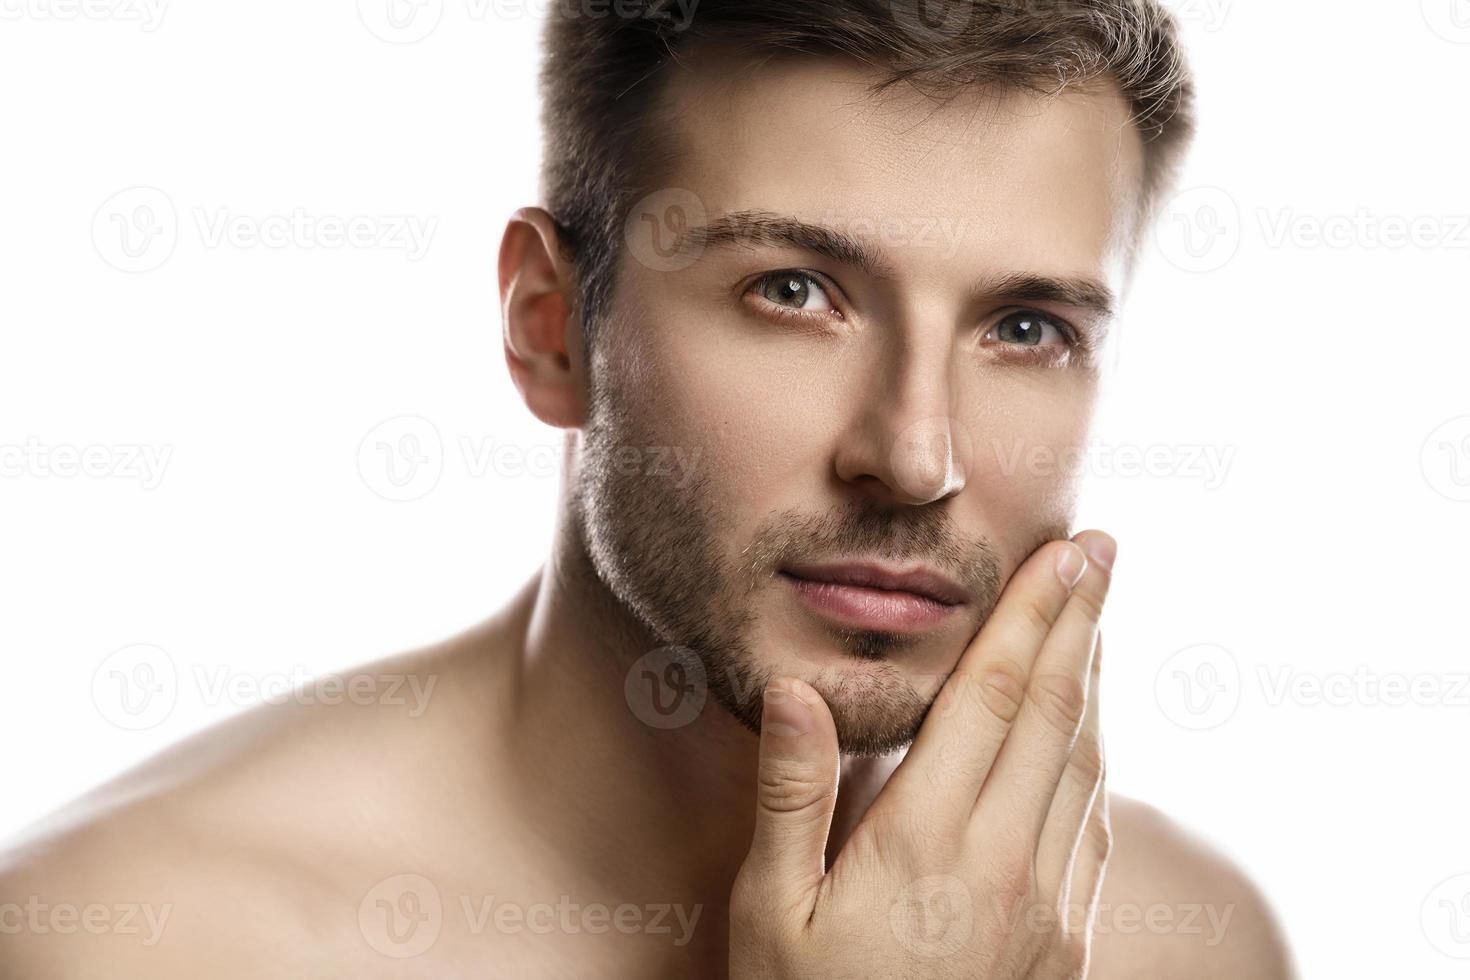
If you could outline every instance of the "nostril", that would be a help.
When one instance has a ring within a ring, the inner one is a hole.
[[[895,486],[916,503],[928,503],[956,493],[964,486],[963,462],[970,454],[958,452],[959,444],[956,436],[966,431],[954,417],[941,415],[921,419],[907,426],[895,439],[889,454]]]

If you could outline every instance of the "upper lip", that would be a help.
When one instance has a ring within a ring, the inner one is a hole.
[[[860,586],[914,593],[947,605],[955,605],[965,602],[966,591],[951,579],[931,568],[924,566],[901,568],[868,561],[848,561],[844,562],[787,564],[780,570],[797,578],[830,583]]]

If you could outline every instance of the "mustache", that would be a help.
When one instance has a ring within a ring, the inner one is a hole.
[[[854,556],[873,556],[904,563],[923,562],[955,579],[969,595],[984,602],[998,596],[1001,584],[1001,557],[989,538],[960,533],[949,510],[938,508],[895,508],[870,499],[816,516],[789,509],[773,514],[760,525],[751,543],[740,554],[738,575],[750,592],[758,588],[782,565],[797,561],[822,561]]]

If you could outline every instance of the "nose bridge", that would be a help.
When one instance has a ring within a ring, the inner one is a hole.
[[[882,353],[882,362],[874,369],[872,395],[866,400],[859,425],[845,451],[844,479],[853,480],[866,476],[881,482],[892,497],[908,504],[929,503],[958,492],[964,484],[959,420],[955,416],[956,394],[953,373],[953,334],[932,331],[894,332]]]

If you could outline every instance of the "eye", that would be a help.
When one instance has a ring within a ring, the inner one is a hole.
[[[1007,345],[1028,348],[1033,348],[1062,345],[1071,346],[1073,342],[1069,330],[1051,317],[1033,310],[1021,310],[1006,315],[987,332],[985,339]]]
[[[748,294],[759,297],[758,303],[771,304],[764,309],[783,315],[817,316],[839,315],[832,300],[815,275],[797,270],[787,270],[765,275],[753,283]]]

